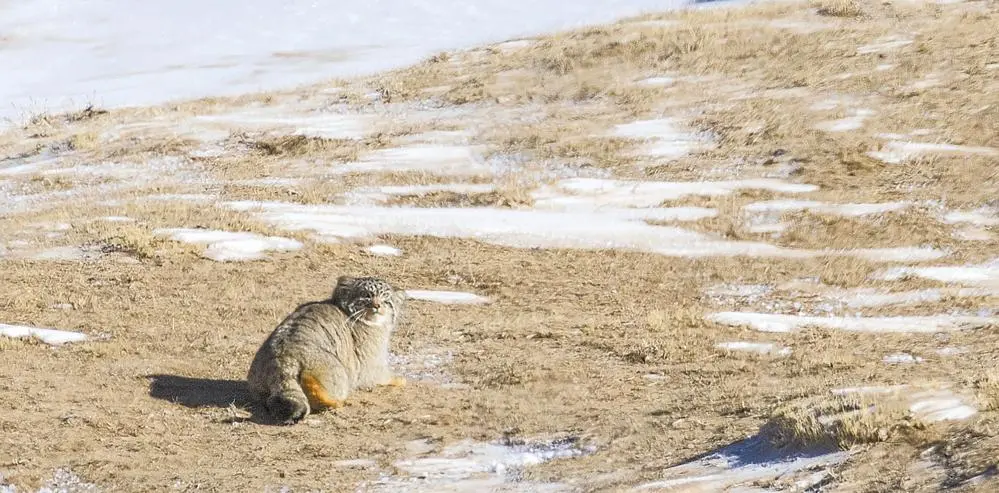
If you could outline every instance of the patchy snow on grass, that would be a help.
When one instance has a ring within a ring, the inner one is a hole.
[[[676,81],[675,77],[663,76],[658,76],[654,77],[651,77],[639,80],[637,83],[642,86],[663,87],[673,85]]]
[[[962,347],[943,347],[945,348],[940,348],[933,351],[938,355],[943,357],[954,356],[967,353],[969,349]]]
[[[829,132],[843,132],[855,130],[862,128],[864,121],[875,114],[875,111],[868,109],[856,109],[851,116],[845,117],[840,119],[823,121],[815,125],[817,129]]]
[[[709,182],[665,182],[620,180],[589,178],[576,178],[559,181],[552,186],[543,187],[533,193],[536,209],[566,209],[575,208],[596,209],[606,207],[637,208],[658,206],[665,201],[679,199],[686,196],[721,196],[731,194],[735,191],[749,189],[764,190],[781,193],[805,193],[819,190],[815,185],[792,183],[775,179],[756,179]]]
[[[778,480],[795,483],[799,490],[807,490],[810,486],[822,483],[831,472],[832,467],[847,460],[851,453],[832,447],[814,447],[806,449],[796,449],[792,447],[778,448],[773,446],[771,437],[759,434],[727,446],[707,455],[667,469],[664,473],[665,479],[637,485],[632,491],[668,491],[677,490],[686,492],[757,491],[753,486]]]
[[[671,118],[656,119],[632,122],[615,126],[611,134],[612,136],[619,137],[645,140],[650,142],[642,149],[641,154],[646,156],[668,160],[680,158],[696,151],[709,149],[714,145],[707,134],[683,130],[678,120]]]
[[[857,101],[855,97],[844,95],[834,95],[832,96],[812,104],[809,109],[813,111],[826,111],[835,109],[841,107],[851,106],[857,103]]]
[[[734,351],[747,352],[767,355],[786,356],[790,355],[792,352],[791,348],[781,346],[771,343],[761,343],[741,341],[723,342],[715,345],[716,348],[729,351]]]
[[[422,347],[404,354],[396,353],[389,353],[389,363],[394,372],[410,380],[432,384],[446,389],[466,388],[467,385],[457,380],[454,375],[447,371],[447,367],[453,362],[454,356],[451,350],[433,347]]]
[[[488,184],[447,183],[449,184],[410,185],[364,187],[345,193],[346,203],[353,205],[384,203],[394,197],[407,196],[421,196],[433,193],[444,192],[463,194],[476,194],[489,193],[497,190],[494,184]]]
[[[907,266],[891,268],[875,275],[876,278],[886,280],[899,280],[908,276],[912,276],[950,283],[956,283],[992,289],[999,289],[999,257],[980,265],[950,266],[937,266],[917,267]]]
[[[966,146],[942,143],[933,143],[913,142],[893,140],[884,144],[881,150],[867,152],[869,156],[889,164],[898,164],[922,154],[944,153],[973,154],[990,156],[999,155],[999,150],[990,147]]]
[[[812,316],[749,312],[719,312],[707,316],[709,320],[728,326],[747,326],[759,331],[768,332],[791,332],[810,327],[858,332],[881,333],[930,333],[952,331],[981,327],[993,323],[998,323],[999,319],[985,317],[948,315],[885,317],[836,317]]]
[[[385,476],[375,481],[361,485],[361,490],[379,492],[412,492],[416,493],[445,491],[452,492],[505,491],[559,491],[565,489],[562,484],[525,481],[518,477],[525,468],[554,460],[579,457],[593,452],[593,448],[581,447],[574,438],[555,441],[535,443],[520,443],[504,440],[492,443],[487,443],[465,440],[446,447],[437,454],[397,460],[393,465],[403,476]],[[414,447],[414,452],[437,448],[431,444],[421,447]]]
[[[743,207],[744,211],[754,213],[780,213],[800,211],[809,211],[821,214],[826,214],[847,217],[856,217],[896,211],[906,208],[911,204],[904,202],[870,203],[854,203],[836,204],[807,200],[772,200],[750,203]]]
[[[467,238],[502,246],[532,248],[618,249],[688,257],[731,256],[744,255],[774,257],[804,258],[825,255],[857,256],[875,261],[913,261],[939,258],[946,254],[933,249],[910,247],[875,249],[817,251],[790,249],[759,242],[735,241],[671,226],[647,224],[646,220],[668,220],[677,218],[677,212],[669,209],[627,209],[611,208],[601,211],[578,211],[517,210],[502,208],[425,208],[319,205],[308,205],[278,202],[237,201],[222,203],[224,207],[249,212],[263,222],[292,231],[313,231],[321,241],[338,241],[343,238],[368,238],[389,234]]]
[[[964,241],[992,241],[992,235],[986,228],[970,226],[957,229],[953,231],[952,236],[957,239]]]
[[[135,219],[125,216],[105,216],[99,219],[108,222],[135,222]]]
[[[961,397],[949,390],[942,389],[915,393],[909,396],[910,402],[909,410],[917,417],[925,421],[960,421],[974,416],[978,411],[975,407],[965,402]]]
[[[16,325],[0,324],[0,336],[14,338],[33,337],[46,344],[56,346],[73,342],[79,342],[87,340],[88,336],[82,333],[52,329]]]
[[[30,256],[30,258],[37,260],[60,261],[74,261],[91,260],[100,257],[101,253],[98,249],[85,247],[73,246],[60,246],[45,249]]]
[[[963,420],[975,415],[978,411],[974,406],[966,402],[965,398],[948,389],[949,383],[940,384],[935,388],[927,388],[928,384],[915,387],[910,385],[872,386],[832,389],[831,393],[838,395],[859,394],[891,394],[907,403],[909,410],[915,418],[925,422],[932,422],[950,420]],[[904,357],[909,355],[898,355],[901,363],[911,363],[921,361],[920,357],[913,360]]]
[[[916,262],[940,259],[947,256],[947,252],[931,247],[899,247],[893,248],[850,249],[846,250],[834,249],[822,250],[828,254],[835,254],[849,255],[875,262]]]
[[[947,213],[943,216],[943,221],[949,224],[962,223],[967,223],[979,226],[990,226],[999,225],[999,217],[994,209],[982,207],[976,210],[966,211],[954,211]]]
[[[402,256],[402,251],[398,248],[383,244],[377,244],[366,247],[364,250],[374,255],[379,256]]]
[[[830,392],[835,395],[863,394],[882,394],[893,393],[908,388],[908,385],[895,385],[891,386],[862,386],[831,389]]]
[[[206,194],[201,194],[189,193],[185,194],[177,193],[172,194],[156,194],[140,197],[136,200],[143,201],[170,202],[176,201],[183,202],[208,203],[218,201],[218,196]]]
[[[382,149],[363,155],[359,161],[347,163],[335,167],[331,171],[335,173],[420,172],[438,175],[492,175],[492,170],[476,149],[466,146],[432,145],[413,145],[405,147]]]
[[[490,302],[488,298],[472,293],[465,292],[449,291],[415,290],[407,290],[406,293],[409,298],[446,304],[482,304]]]
[[[365,136],[369,128],[371,117],[352,113],[338,113],[319,111],[294,111],[282,106],[281,107],[249,108],[242,109],[235,112],[196,116],[191,124],[215,124],[227,130],[236,129],[255,131],[278,131],[290,135],[299,135],[332,139],[359,139]]]
[[[910,38],[897,35],[883,37],[876,40],[873,43],[861,46],[857,48],[857,54],[866,54],[881,53],[894,50],[910,44],[914,41]]]
[[[183,228],[161,228],[153,231],[154,234],[168,236],[177,241],[181,242],[208,245],[202,255],[206,258],[220,262],[253,260],[266,258],[265,251],[293,251],[301,249],[304,245],[297,240],[281,237],[267,236],[246,232],[233,232],[203,229]]]
[[[841,303],[852,308],[878,307],[896,305],[906,305],[930,303],[935,303],[943,299],[944,293],[938,289],[931,289],[897,292],[887,292],[872,288],[856,288],[852,289],[830,289],[821,294],[825,299]],[[949,291],[947,295],[960,295],[958,291]]]
[[[239,180],[230,181],[229,184],[245,186],[261,186],[266,187],[273,186],[277,187],[288,186],[294,186],[299,184],[303,181],[299,178],[281,177],[268,177],[264,178],[260,178]]]
[[[887,355],[882,358],[882,361],[887,364],[909,364],[920,363],[925,360],[923,358],[906,353],[895,353]]]

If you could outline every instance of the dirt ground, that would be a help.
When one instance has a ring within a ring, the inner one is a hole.
[[[807,491],[993,491],[999,450],[998,283],[978,292],[945,291],[968,287],[923,277],[877,278],[888,267],[980,265],[998,257],[997,221],[969,225],[939,219],[945,212],[999,208],[999,51],[996,2],[831,2],[772,4],[657,15],[519,42],[445,54],[396,72],[271,94],[64,115],[43,115],[0,136],[0,198],[7,207],[0,216],[0,323],[81,331],[91,340],[54,347],[30,338],[0,338],[0,483],[35,492],[63,468],[106,491],[362,491],[395,474],[417,440],[433,451],[461,440],[573,438],[592,452],[524,468],[518,480],[560,484],[572,491],[622,491],[670,476],[665,471],[776,426],[787,441],[830,442],[851,453]],[[722,196],[686,195],[655,205],[715,208],[718,216],[668,224],[729,241],[751,241],[798,249],[936,248],[945,257],[898,262],[830,253],[799,257],[666,255],[623,248],[515,248],[484,240],[436,235],[378,234],[378,241],[402,249],[403,256],[375,256],[360,248],[375,240],[329,242],[256,214],[218,205],[233,200],[281,201],[298,205],[343,204],[351,191],[384,185],[494,184],[490,193],[404,193],[385,203],[395,206],[534,210],[534,190],[570,175],[645,181],[710,181],[769,177],[819,187],[805,196],[748,188]],[[350,406],[289,427],[270,424],[248,399],[243,381],[254,351],[276,324],[299,303],[327,297],[340,274],[379,275],[406,289],[465,291],[490,298],[487,304],[452,305],[414,299],[391,346],[408,386],[358,393]],[[937,421],[881,411],[848,426],[815,425],[806,415],[836,400],[829,390],[843,387],[947,384],[978,412],[966,419]],[[963,330],[867,332],[809,326],[791,332],[766,332],[710,317],[728,311],[884,317],[959,315],[985,319]],[[351,170],[350,165],[431,132],[460,139],[499,174]],[[203,248],[156,234],[163,227],[211,228],[296,238],[305,248],[246,262],[218,262],[199,255]],[[301,137],[279,126],[262,128],[200,117],[295,107],[365,119],[363,138]],[[617,124],[668,117],[711,144],[674,158],[649,157],[641,140],[612,132]],[[911,202],[902,210],[855,216],[792,208],[777,214],[779,234],[754,230],[744,221],[745,205],[779,199],[811,200],[830,204]],[[920,302],[823,308],[827,293],[870,288],[880,293],[945,292]],[[911,140],[963,147],[885,157],[902,135]],[[793,350],[780,356],[718,348],[729,341],[770,343]],[[711,294],[724,286],[767,286],[766,294],[746,297]],[[777,478],[741,485],[770,490],[804,491]],[[920,358],[914,365],[885,363],[896,352]],[[196,135],[211,124],[219,137],[208,144]],[[41,163],[38,171],[13,173],[10,166]],[[810,284],[812,290],[777,288],[792,282]],[[72,251],[71,257],[38,258],[52,251]],[[357,459],[375,461],[362,467],[336,466]],[[288,183],[251,182],[278,176]],[[124,215],[134,222],[101,220]]]

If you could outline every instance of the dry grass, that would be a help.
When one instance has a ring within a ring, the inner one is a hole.
[[[822,0],[817,2],[813,2],[814,7],[819,15],[826,16],[850,18],[860,17],[864,15],[864,11],[862,7],[862,3],[856,0]]]
[[[778,4],[676,13],[548,36],[518,46],[437,55],[416,66],[362,80],[339,81],[296,93],[206,99],[171,106],[44,116],[0,138],[3,155],[21,160],[49,150],[68,160],[145,163],[164,154],[183,158],[192,180],[154,182],[97,197],[73,196],[42,210],[0,218],[5,243],[21,234],[40,244],[98,245],[109,255],[86,264],[1,259],[0,321],[109,335],[95,342],[53,349],[31,341],[1,339],[0,394],[8,405],[0,422],[0,461],[13,484],[33,490],[57,467],[69,465],[84,477],[108,488],[254,490],[276,487],[350,489],[380,472],[330,467],[338,459],[370,458],[385,466],[404,456],[406,441],[430,436],[442,442],[573,432],[601,445],[590,457],[554,462],[529,471],[526,476],[623,487],[659,477],[661,470],[742,439],[763,427],[781,443],[863,445],[832,479],[859,490],[902,490],[913,458],[931,442],[942,444],[937,462],[956,478],[967,479],[995,464],[996,378],[984,372],[999,356],[992,328],[943,334],[869,334],[807,329],[793,334],[763,333],[706,322],[704,315],[720,309],[703,292],[714,284],[778,284],[817,277],[820,287],[910,289],[940,286],[930,281],[874,282],[870,277],[887,265],[854,258],[677,258],[626,252],[502,248],[467,239],[397,236],[379,238],[405,252],[400,258],[371,256],[352,243],[315,245],[304,232],[285,232],[211,203],[140,201],[147,194],[194,193],[220,198],[336,204],[349,191],[368,186],[454,183],[456,178],[417,173],[325,175],[314,163],[355,161],[405,135],[431,129],[474,129],[473,143],[487,145],[493,156],[516,156],[528,170],[607,173],[616,178],[682,180],[765,176],[791,165],[788,180],[822,186],[806,199],[837,202],[944,199],[946,207],[972,208],[996,198],[994,157],[923,155],[892,166],[867,155],[884,142],[879,133],[932,129],[922,140],[998,147],[992,38],[998,12],[991,4],[921,5],[828,2],[815,6]],[[424,372],[421,356],[452,353],[454,359],[433,370],[465,385],[448,388],[430,381],[361,395],[358,404],[287,429],[258,425],[240,383],[257,344],[295,304],[326,296],[337,274],[379,274],[406,288],[470,291],[491,297],[491,304],[454,306],[414,302],[391,349],[417,362],[403,371]],[[719,216],[682,226],[727,237],[811,248],[929,245],[952,250],[951,263],[994,258],[996,241],[956,242],[932,210],[918,209],[853,220],[807,213],[785,215],[790,227],[778,240],[746,231],[742,208],[754,201],[791,198],[789,194],[749,191],[718,197],[687,197],[662,205],[714,207]],[[237,110],[250,103],[275,106],[302,101],[317,107],[339,105],[393,118],[402,110],[433,113],[424,121],[387,123],[362,140],[312,138],[281,131],[231,135],[218,156],[190,156],[199,143],[172,136],[170,126],[108,142],[101,140],[119,125]],[[978,390],[982,416],[944,428],[919,422],[893,401],[827,397],[831,387],[904,383],[926,379],[946,380]],[[198,227],[293,237],[308,243],[302,252],[255,263],[215,263],[197,256],[198,249],[152,233],[161,227]],[[717,148],[668,162],[635,157],[639,142],[607,135],[614,124],[673,115],[715,135]],[[388,205],[529,208],[531,186],[506,176],[470,180],[497,185],[497,192],[482,194],[437,193],[394,198]],[[995,299],[984,296],[902,307],[870,307],[864,315],[930,314],[990,307]],[[777,358],[717,350],[722,341],[765,341],[793,348],[791,356]],[[734,307],[763,312],[776,297],[786,311],[817,309],[815,295],[779,293]],[[831,133],[815,127],[818,122],[848,117],[859,107],[877,110],[859,129]],[[900,33],[913,33],[912,43],[881,53],[858,53],[857,48]],[[65,236],[47,241],[26,230],[40,222],[69,222]],[[919,365],[884,365],[882,356],[903,350],[926,358]],[[82,188],[39,175],[35,192]],[[241,185],[235,181],[271,177],[297,178],[286,186]],[[664,87],[636,86],[641,79],[667,75],[676,79]],[[935,355],[942,345],[971,348],[959,358]],[[92,222],[102,215],[128,215],[135,223]],[[912,84],[939,73],[939,86]],[[814,107],[831,99],[848,103],[826,109]],[[627,462],[612,481],[603,476]]]
[[[832,444],[845,449],[855,445],[885,442],[909,430],[923,430],[928,426],[913,418],[904,407],[890,399],[863,399],[853,396],[837,396],[812,399],[783,406],[775,410],[763,430],[780,446],[792,446],[807,449],[817,446]]]

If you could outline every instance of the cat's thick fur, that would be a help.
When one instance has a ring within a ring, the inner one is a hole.
[[[396,327],[406,299],[405,293],[379,278],[340,276],[330,299],[302,304],[278,325],[258,350],[250,367],[247,378],[251,392],[258,401],[263,403],[273,418],[286,424],[296,423],[314,410],[341,407],[350,392],[358,388],[368,388],[378,385],[403,385],[405,380],[392,374],[388,364],[389,339]]]

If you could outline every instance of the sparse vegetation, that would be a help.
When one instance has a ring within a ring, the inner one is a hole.
[[[807,249],[924,246],[947,250],[941,265],[991,261],[999,249],[995,226],[984,227],[985,239],[960,241],[942,214],[995,203],[995,155],[926,153],[888,164],[870,155],[897,139],[999,148],[994,34],[999,7],[978,2],[934,5],[829,0],[807,4],[770,3],[648,16],[502,46],[439,54],[404,70],[283,93],[207,99],[164,106],[41,116],[0,136],[4,170],[25,165],[0,181],[0,198],[18,207],[0,211],[0,320],[110,335],[91,344],[58,348],[0,337],[0,399],[9,404],[0,418],[0,464],[18,489],[35,490],[48,472],[69,463],[85,478],[109,487],[256,490],[277,486],[347,490],[374,479],[418,436],[441,442],[579,430],[601,444],[593,455],[530,468],[523,476],[621,488],[663,478],[662,470],[763,432],[785,450],[824,444],[853,449],[855,455],[825,480],[851,491],[949,488],[995,466],[998,379],[983,369],[999,356],[993,327],[938,333],[866,333],[804,327],[792,332],[754,330],[711,322],[705,316],[720,311],[884,317],[953,313],[978,316],[997,303],[995,293],[883,306],[851,306],[836,296],[942,288],[945,283],[911,276],[889,281],[878,276],[890,268],[930,262],[877,262],[854,257],[681,257],[606,250],[508,248],[470,239],[386,234],[377,240],[402,250],[400,257],[364,253],[372,238],[327,242],[307,229],[286,231],[218,203],[233,200],[271,200],[302,204],[343,204],[357,189],[452,183],[496,185],[491,193],[391,193],[381,206],[532,208],[534,187],[568,177],[684,181],[766,178],[819,185],[809,194],[756,191],[684,196],[659,204],[664,207],[710,207],[718,215],[696,221],[635,220],[727,239]],[[491,297],[491,304],[447,306],[414,301],[391,349],[404,357],[447,354],[446,362],[409,367],[422,378],[431,370],[447,374],[448,386],[427,377],[402,390],[366,392],[352,405],[290,429],[256,425],[240,384],[256,346],[282,317],[302,301],[326,297],[337,274],[378,274],[405,288],[470,291]],[[242,110],[251,106],[359,110],[376,122],[362,139],[311,138],[287,127],[245,131],[209,143],[188,138],[194,116]],[[483,146],[489,171],[467,177],[425,172],[334,173],[325,165],[361,161],[374,150],[425,142],[466,143]],[[978,415],[950,422],[923,422],[898,396],[835,397],[830,388],[941,379],[978,396]],[[274,261],[216,263],[198,256],[200,249],[152,232],[176,227],[243,231],[301,240],[305,249]],[[712,136],[715,147],[673,158],[644,156],[640,140],[612,136],[615,124],[667,117]],[[784,212],[775,231],[751,232],[745,206],[770,199],[837,203],[910,202],[905,210],[850,218],[819,212]],[[100,246],[105,255],[85,263],[37,260],[39,250],[66,245]],[[82,164],[129,163],[130,177],[50,173],[46,167]],[[781,357],[717,349],[716,344],[731,341],[767,342],[794,350]],[[167,373],[184,383],[156,395],[146,377]],[[848,119],[859,109],[872,110],[859,126],[819,126]],[[375,460],[375,469],[331,467],[338,460]],[[888,365],[883,358],[903,350],[922,359]],[[181,163],[164,172],[152,164],[169,155]],[[931,461],[947,479],[917,475]],[[631,465],[610,479],[606,472],[624,461]],[[707,294],[720,285],[737,294]]]

